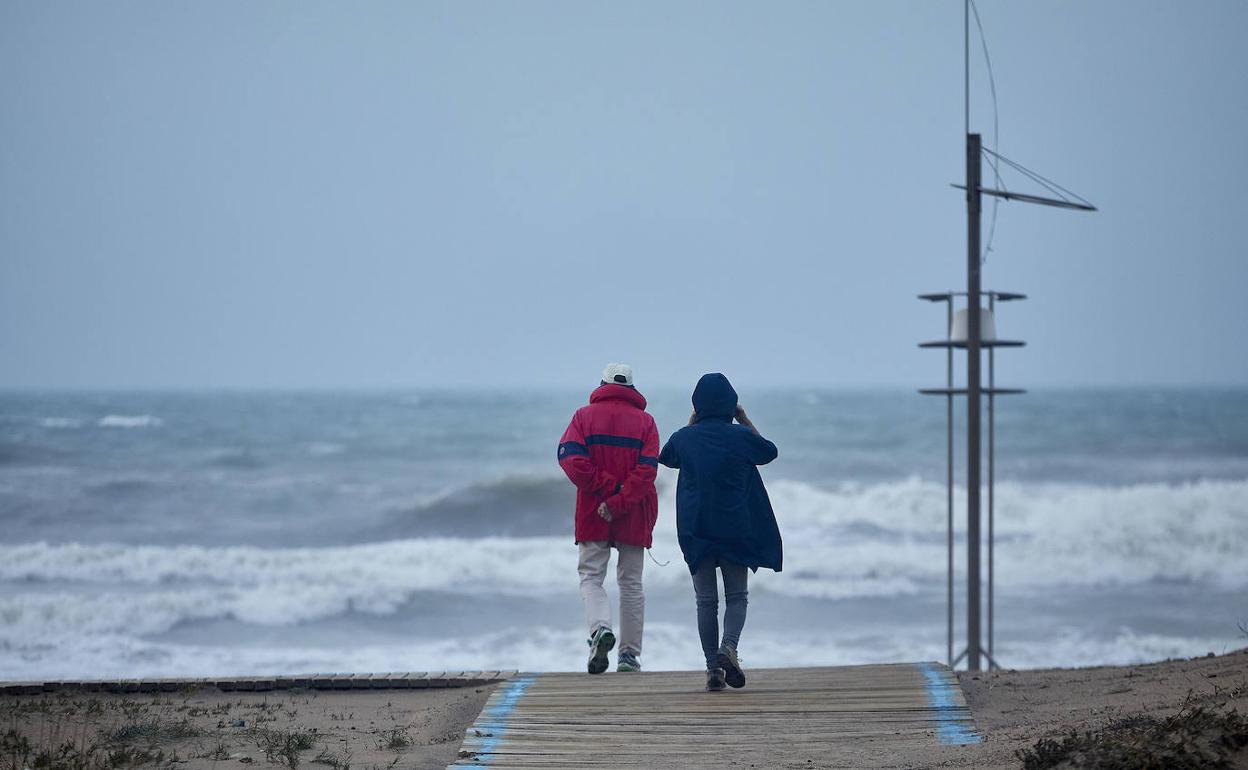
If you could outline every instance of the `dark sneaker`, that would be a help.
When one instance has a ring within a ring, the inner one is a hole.
[[[641,665],[637,657],[632,653],[623,651],[618,655],[617,672],[631,673],[641,671]]]
[[[721,691],[725,689],[725,671],[721,668],[715,668],[707,670],[707,676],[706,689],[708,692]]]
[[[726,683],[733,688],[741,688],[745,686],[746,678],[744,673],[740,666],[736,649],[728,645],[723,645],[720,649],[716,663],[718,667],[723,669]]]
[[[588,674],[601,674],[609,667],[608,654],[615,644],[615,637],[612,631],[606,627],[599,627],[587,642],[591,650],[587,666]]]

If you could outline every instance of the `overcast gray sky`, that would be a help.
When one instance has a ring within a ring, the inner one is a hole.
[[[913,344],[942,334],[943,313],[914,294],[965,286],[963,195],[947,186],[963,177],[962,14],[958,0],[872,3],[94,2],[3,0],[0,24],[0,385],[75,387],[546,385],[584,383],[609,359],[633,362],[640,382],[688,385],[701,371],[722,370],[752,384],[933,386],[943,378],[943,357]],[[1010,203],[1002,205],[984,286],[1027,292],[1033,299],[1003,309],[997,327],[1030,347],[1001,354],[1001,379],[1012,385],[1248,383],[1245,330],[1248,97],[1248,2],[1021,2],[981,1],[1000,97],[1000,151],[1089,198],[1103,209],[1092,215]],[[991,144],[992,118],[982,56],[974,40],[972,125]]]

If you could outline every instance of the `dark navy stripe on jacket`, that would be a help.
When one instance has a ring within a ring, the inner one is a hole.
[[[561,443],[558,448],[557,458],[561,460],[566,457],[579,455],[588,456],[588,450],[586,446],[578,442],[569,441]]]
[[[603,445],[635,449],[639,450],[643,448],[643,441],[636,438],[606,434],[593,434],[585,437],[585,443],[587,446],[598,445]]]
[[[652,466],[658,468],[658,461],[657,457],[643,456],[639,456],[638,463],[639,464]]]

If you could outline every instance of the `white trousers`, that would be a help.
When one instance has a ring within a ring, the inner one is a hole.
[[[641,546],[615,545],[618,554],[617,567],[617,582],[620,598],[619,650],[637,655],[641,655],[644,624],[644,598],[642,577],[644,564],[644,550]],[[603,585],[612,548],[608,543],[596,541],[579,543],[579,563],[580,589],[586,621],[591,636],[600,627],[612,627],[609,601]]]

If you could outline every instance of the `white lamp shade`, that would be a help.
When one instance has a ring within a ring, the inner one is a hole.
[[[949,334],[949,338],[951,342],[965,343],[968,338],[969,316],[969,309],[960,309],[955,312]],[[996,341],[996,334],[993,312],[985,308],[980,308],[980,323],[981,341]]]

